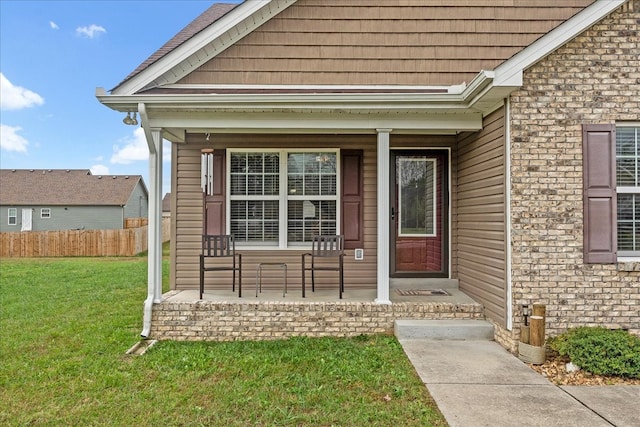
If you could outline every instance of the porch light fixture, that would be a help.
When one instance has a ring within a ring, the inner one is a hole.
[[[136,112],[133,112],[133,116],[131,116],[131,112],[127,112],[127,116],[123,119],[123,123],[127,125],[137,125],[138,123],[137,117],[136,116]]]

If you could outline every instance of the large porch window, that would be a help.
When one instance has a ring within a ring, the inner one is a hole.
[[[303,246],[312,241],[314,235],[323,234],[337,234],[338,230],[338,150],[266,150],[262,151],[250,150],[229,150],[229,228],[239,245],[286,248]]]

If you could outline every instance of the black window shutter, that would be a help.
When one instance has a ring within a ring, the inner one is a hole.
[[[204,210],[204,225],[203,223],[204,234],[212,235],[225,234],[226,216],[225,193],[226,184],[225,180],[226,174],[226,162],[225,160],[226,150],[215,150],[213,154],[213,170],[212,195],[205,195]]]
[[[615,263],[617,259],[616,253],[617,247],[617,213],[616,176],[615,125],[611,124],[583,125],[583,176],[584,192],[583,196],[584,206],[584,263]]]
[[[341,227],[341,232],[344,236],[344,241],[345,249],[349,249],[362,248],[364,243],[364,200],[363,193],[364,189],[363,178],[363,150],[346,149],[341,151],[341,212],[342,216]]]

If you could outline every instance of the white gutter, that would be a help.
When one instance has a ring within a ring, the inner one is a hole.
[[[140,102],[138,105],[138,113],[140,114],[141,122],[141,126],[144,131],[145,137],[149,150],[150,155],[156,153],[151,131],[148,125],[149,121],[145,103]]]
[[[143,310],[143,329],[140,335],[145,338],[150,336],[153,304],[161,302],[162,280],[162,217],[161,200],[162,178],[162,135],[160,129],[150,129],[149,120],[145,105],[141,103],[137,106],[141,119],[141,124],[144,130],[149,150],[149,214],[148,237],[148,281],[147,285],[148,291]]]
[[[511,175],[510,171],[511,167],[511,148],[510,144],[511,140],[511,111],[510,98],[507,96],[505,108],[505,160],[505,190],[506,194],[505,207],[505,220],[506,260],[505,266],[506,272],[506,290],[507,294],[506,298],[507,318],[506,326],[507,330],[511,331],[513,327],[513,315],[512,274],[512,255],[511,232],[512,228],[511,215]]]

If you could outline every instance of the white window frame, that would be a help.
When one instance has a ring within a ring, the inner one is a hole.
[[[236,242],[236,247],[244,249],[259,250],[297,250],[311,248],[311,242],[302,242],[289,245],[288,240],[288,200],[334,200],[336,204],[336,234],[340,234],[341,214],[341,176],[340,149],[334,148],[308,148],[302,149],[298,148],[282,149],[250,148],[234,149],[228,148],[226,159],[226,192],[227,196],[226,211],[226,229],[231,231],[231,200],[279,200],[279,233],[277,245],[268,245],[252,244],[245,242]],[[288,196],[288,153],[303,153],[305,152],[330,152],[336,154],[336,196],[321,195],[313,196]],[[231,158],[233,153],[279,153],[279,195],[258,196],[248,195],[231,195]]]
[[[51,217],[51,208],[41,208],[40,215],[41,219],[50,219]]]
[[[18,217],[18,209],[16,208],[8,208],[8,225],[17,225],[18,223],[17,219]],[[12,219],[13,217],[13,222],[11,221]]]
[[[635,194],[637,202],[640,202],[640,182],[638,186],[616,186],[616,194]],[[618,256],[618,260],[623,262],[629,260],[636,261],[640,261],[640,250],[636,251],[624,251],[618,250],[617,254]],[[624,123],[616,123],[616,129],[625,128],[636,128],[636,138],[640,140],[640,122],[628,122]],[[640,159],[640,143],[636,140],[636,150],[635,157]],[[617,145],[616,147],[616,180],[617,178],[617,160],[619,157],[617,154]],[[617,144],[617,138],[615,143]],[[638,174],[640,171],[636,171]],[[637,227],[640,227],[639,223]],[[639,241],[638,245],[640,245]]]

